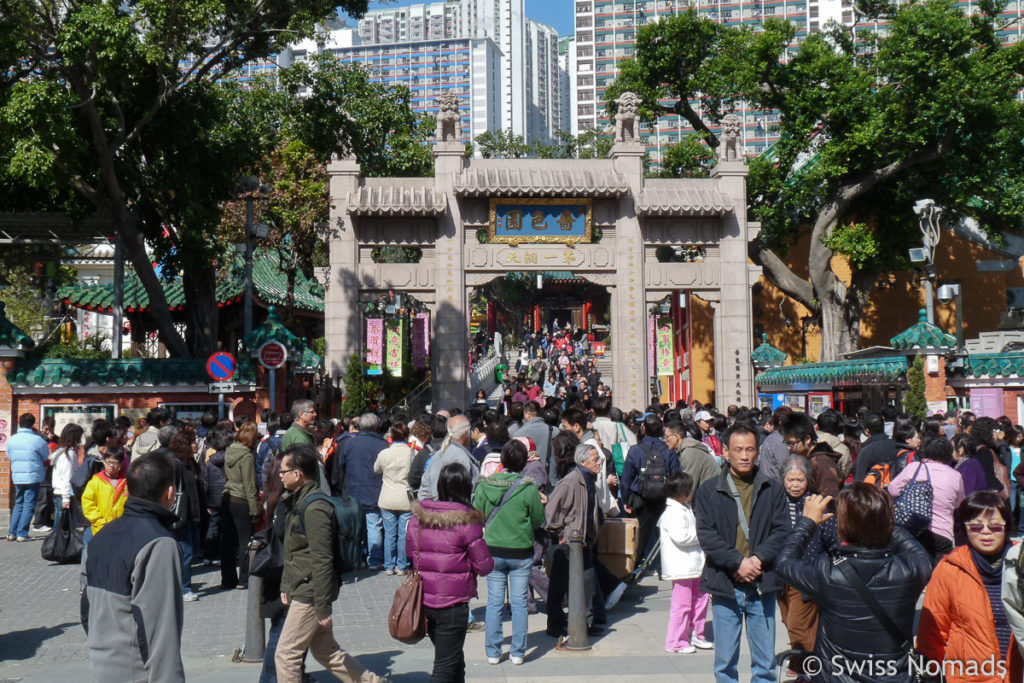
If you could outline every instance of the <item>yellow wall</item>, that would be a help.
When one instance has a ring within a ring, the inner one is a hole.
[[[693,394],[692,398],[705,403],[711,403],[714,397],[714,343],[713,310],[710,304],[695,296],[689,298],[692,331],[691,332],[691,382]]]

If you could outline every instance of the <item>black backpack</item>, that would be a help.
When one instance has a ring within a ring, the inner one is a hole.
[[[667,475],[667,463],[663,453],[645,446],[641,446],[646,452],[645,460],[638,476],[638,489],[641,497],[649,500],[666,499],[665,482]]]
[[[342,575],[358,568],[362,556],[361,547],[361,538],[365,525],[365,518],[359,502],[352,496],[329,496],[319,490],[307,496],[299,510],[298,529],[302,534],[306,534],[304,514],[309,505],[318,500],[324,500],[331,504],[333,512],[333,541],[334,569],[340,581]]]

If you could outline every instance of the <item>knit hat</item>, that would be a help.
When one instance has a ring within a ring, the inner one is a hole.
[[[531,438],[522,436],[518,436],[513,439],[520,442],[526,447],[528,454],[532,453],[536,453],[537,449],[535,443]]]

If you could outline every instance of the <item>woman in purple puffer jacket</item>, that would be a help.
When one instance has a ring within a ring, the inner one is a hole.
[[[436,648],[431,683],[462,683],[465,679],[465,662],[463,650],[469,616],[468,601],[477,596],[477,577],[487,575],[493,568],[494,562],[483,539],[482,515],[471,506],[472,480],[469,472],[460,463],[449,463],[440,470],[437,486],[437,500],[423,500],[414,505],[406,536],[407,555],[411,560],[413,568],[421,572],[424,586],[424,605],[427,618],[428,635]]]

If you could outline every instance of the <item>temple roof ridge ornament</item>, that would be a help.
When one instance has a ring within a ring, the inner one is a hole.
[[[893,349],[905,351],[923,349],[932,349],[950,351],[957,347],[957,340],[955,336],[944,332],[941,328],[927,321],[927,313],[926,309],[919,309],[919,321],[911,327],[892,338],[890,342]]]

